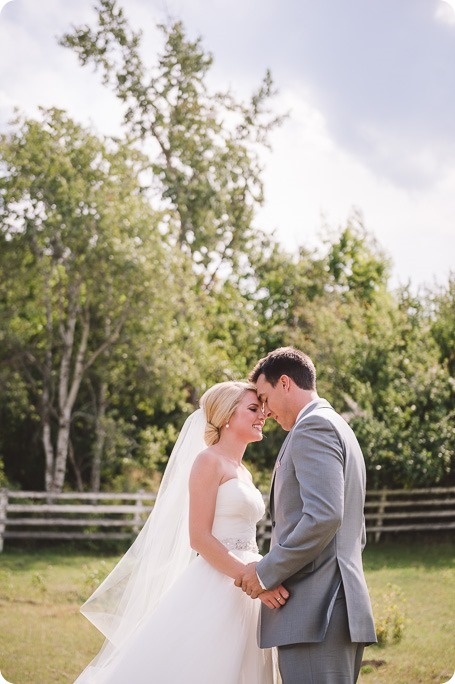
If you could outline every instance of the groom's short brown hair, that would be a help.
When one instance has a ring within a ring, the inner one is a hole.
[[[259,376],[263,374],[266,381],[274,387],[282,375],[287,375],[294,381],[296,385],[302,389],[311,390],[316,390],[316,370],[311,358],[299,350],[292,347],[282,347],[271,352],[259,361],[249,375],[250,382],[256,383]]]

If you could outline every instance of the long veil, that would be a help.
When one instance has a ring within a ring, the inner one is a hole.
[[[191,549],[189,537],[189,475],[196,456],[207,446],[203,439],[206,422],[204,410],[200,408],[190,415],[184,424],[169,459],[153,510],[135,541],[108,576],[81,608],[82,614],[90,620],[107,639],[103,648],[77,681],[82,683],[85,672],[103,667],[117,649],[128,638],[145,616],[149,614],[195,556],[195,552]]]

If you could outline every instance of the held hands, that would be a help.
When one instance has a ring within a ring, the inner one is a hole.
[[[286,601],[289,596],[289,592],[285,589],[283,585],[279,585],[279,586],[272,590],[262,590],[258,597],[268,608],[272,609],[279,608],[285,605]]]
[[[270,608],[276,608],[284,605],[290,593],[281,585],[271,590],[264,590],[259,582],[256,570],[256,563],[254,562],[247,565],[241,574],[235,580],[235,586],[239,587],[252,598],[259,598]]]
[[[260,584],[258,578],[256,571],[256,562],[252,562],[245,566],[244,570],[239,574],[235,580],[235,586],[239,587],[252,598],[257,598],[264,590]]]

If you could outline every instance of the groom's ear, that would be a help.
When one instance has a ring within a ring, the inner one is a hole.
[[[278,382],[280,387],[282,390],[287,391],[290,389],[291,378],[284,374],[279,378]]]

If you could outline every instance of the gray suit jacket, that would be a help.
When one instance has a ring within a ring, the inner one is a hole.
[[[365,485],[365,464],[359,444],[351,428],[326,400],[318,399],[317,403],[309,406],[293,427],[284,442],[278,457],[272,480],[270,499],[270,511],[272,523],[271,551],[257,564],[258,575],[267,588],[272,588],[281,583],[290,591],[290,597],[285,606],[273,611],[262,605],[259,629],[259,643],[262,648],[295,643],[319,642],[324,640],[337,592],[342,581],[345,592],[351,641],[371,643],[376,641],[373,616],[362,564],[362,553],[366,538],[364,517]]]

